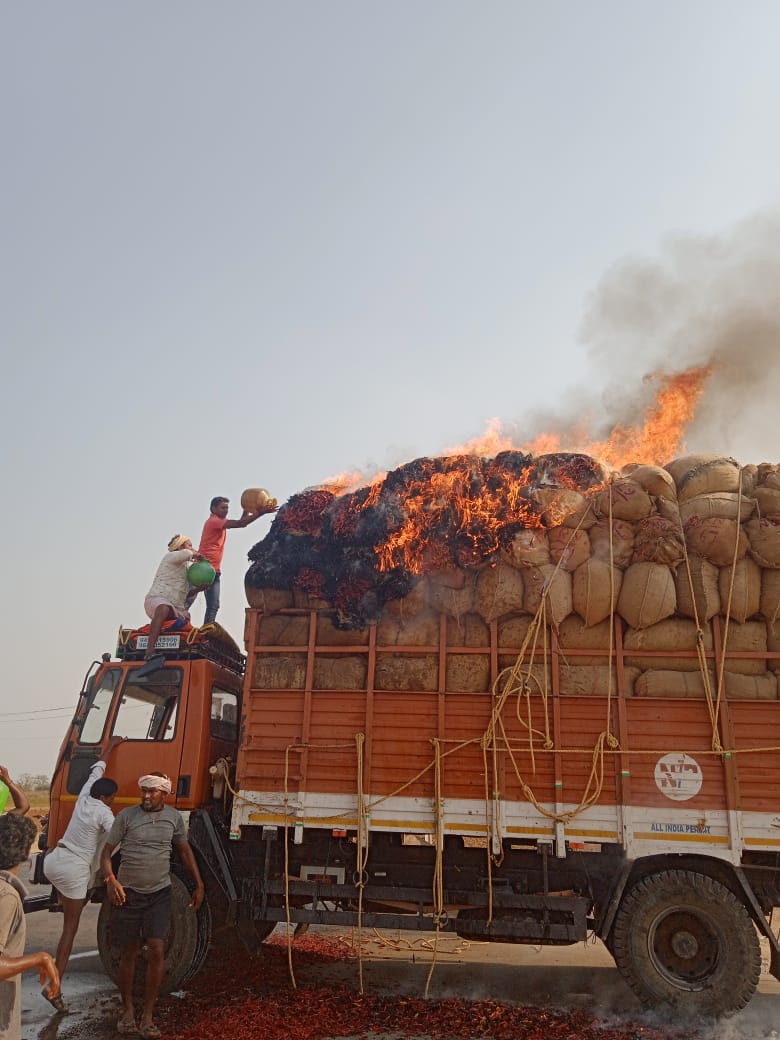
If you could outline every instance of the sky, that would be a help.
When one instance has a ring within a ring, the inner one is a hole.
[[[521,434],[586,409],[597,426],[621,416],[648,370],[710,359],[728,363],[687,448],[735,455],[742,463],[773,461],[780,262],[779,7],[773,2],[591,0],[588,4],[445,0],[308,0],[108,4],[43,2],[0,6],[0,211],[1,474],[9,501],[3,511],[1,762],[14,774],[49,774],[89,662],[115,647],[118,627],[144,624],[143,599],[173,533],[199,535],[212,495],[229,496],[235,518],[242,489],[263,486],[280,500],[343,471],[378,472],[478,437],[493,418]],[[219,621],[242,639],[246,554],[271,524],[268,518],[228,534]]]

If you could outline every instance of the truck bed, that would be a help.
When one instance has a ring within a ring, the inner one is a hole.
[[[381,624],[354,633],[335,629],[326,611],[300,609],[267,614],[251,609],[247,613],[247,669],[232,832],[236,838],[242,827],[267,825],[379,831],[431,836],[455,835],[489,840],[497,852],[502,841],[552,840],[560,851],[569,845],[619,844],[631,857],[659,852],[702,852],[738,863],[745,850],[780,850],[780,815],[772,794],[780,781],[780,707],[776,700],[736,699],[717,689],[718,671],[760,659],[760,668],[779,666],[776,653],[718,655],[721,634],[715,617],[707,663],[713,674],[713,697],[635,696],[631,679],[637,652],[624,650],[622,624],[616,617],[610,649],[561,645],[553,626],[537,632],[534,646],[502,644],[502,633],[511,630],[492,621],[477,638],[462,619],[438,616],[438,640],[421,643],[384,643]],[[697,670],[696,650],[693,646],[677,654],[687,670]],[[644,664],[655,657],[668,669],[670,652],[642,650]],[[595,692],[581,692],[595,674],[605,679]]]

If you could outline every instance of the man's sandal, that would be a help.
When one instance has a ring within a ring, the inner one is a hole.
[[[162,1036],[160,1029],[154,1023],[150,1023],[146,1025],[139,1025],[138,1030],[138,1034],[145,1040],[156,1040]]]
[[[42,996],[58,1013],[64,1013],[68,1010],[61,993],[54,997],[50,997],[45,989],[40,991]]]
[[[134,1019],[128,1022],[121,1018],[117,1023],[116,1028],[117,1033],[124,1035],[136,1035],[138,1032],[138,1027]]]

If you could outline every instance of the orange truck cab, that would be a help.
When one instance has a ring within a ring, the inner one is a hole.
[[[125,738],[108,756],[106,775],[119,784],[113,807],[116,812],[139,801],[138,777],[150,772],[163,772],[172,778],[173,790],[168,802],[184,814],[186,820],[194,809],[204,809],[211,814],[225,791],[224,779],[236,757],[241,711],[244,654],[219,625],[162,634],[156,645],[164,660],[159,668],[139,678],[146,646],[145,630],[120,629],[116,656],[105,654],[90,666],[79,696],[77,709],[60,748],[52,779],[48,822],[39,842],[42,851],[35,864],[33,879],[37,884],[48,884],[42,869],[45,853],[62,839],[79,794],[94,764],[104,756],[111,736]],[[101,913],[98,942],[106,970],[114,977],[119,956],[107,937],[107,911]],[[25,910],[56,908],[56,892],[27,899]],[[181,870],[174,877],[174,896],[188,902],[186,875]],[[93,900],[102,901],[104,891],[95,865]],[[192,965],[192,948],[184,951],[185,962]],[[198,931],[186,941],[197,946]],[[198,930],[208,932],[208,924],[198,923]]]

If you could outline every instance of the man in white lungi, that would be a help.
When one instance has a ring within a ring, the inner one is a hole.
[[[43,865],[44,874],[57,891],[59,901],[63,909],[63,930],[57,948],[55,962],[61,979],[65,972],[88,893],[92,873],[102,845],[114,822],[114,815],[110,807],[117,790],[117,782],[104,777],[106,760],[96,762],[80,792],[69,824],[61,840],[45,857]],[[45,991],[43,995],[57,1011],[65,1011],[66,1007],[61,993],[52,999]],[[110,739],[106,749],[105,760],[124,738],[117,736]]]

